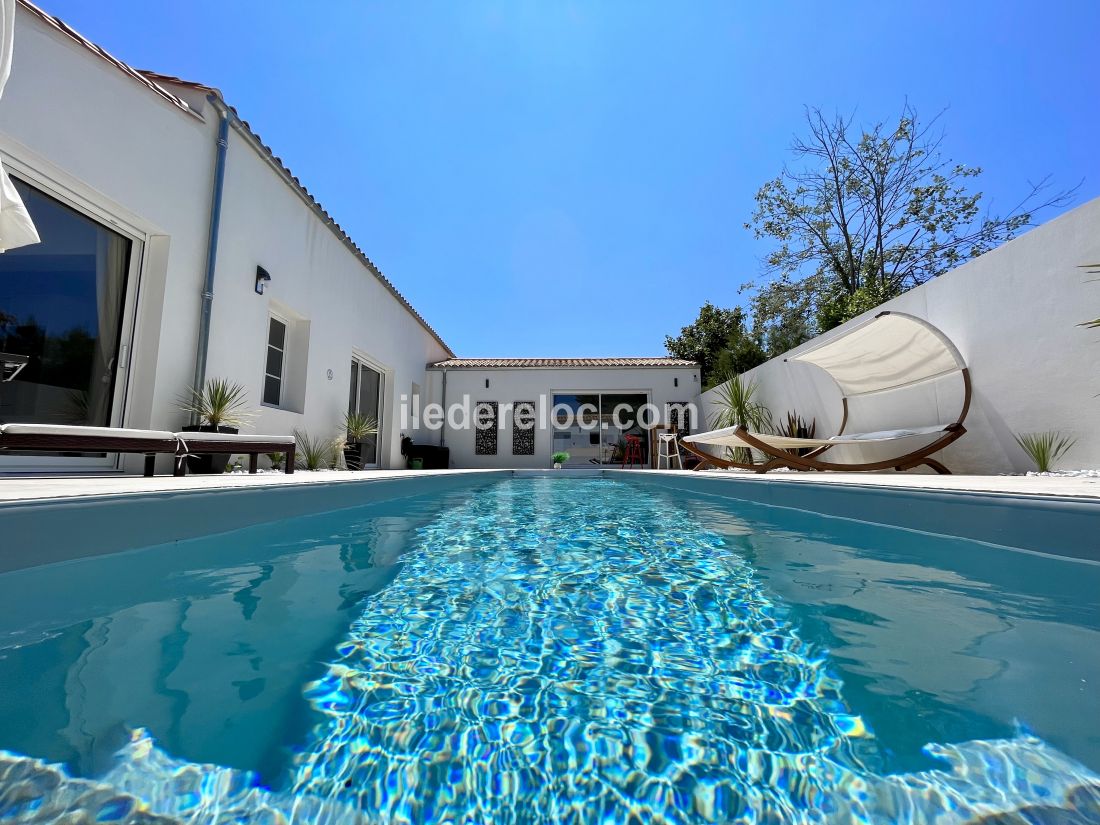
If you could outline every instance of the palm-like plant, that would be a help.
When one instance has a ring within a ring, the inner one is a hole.
[[[308,433],[296,429],[294,432],[296,448],[295,463],[298,468],[309,470],[331,469],[335,467],[341,444],[338,439],[328,439],[311,437]]]
[[[1014,434],[1014,439],[1035,464],[1039,472],[1049,472],[1057,461],[1076,443],[1076,439],[1055,431],[1037,433]]]
[[[1085,269],[1089,274],[1095,274],[1100,275],[1100,263],[1096,263],[1092,264],[1082,265],[1079,268]],[[1092,329],[1100,329],[1100,317],[1078,324],[1078,326],[1081,326]]]
[[[772,415],[766,406],[757,399],[758,386],[755,380],[747,381],[740,375],[730,374],[716,389],[718,409],[711,422],[712,428],[717,429],[729,427],[742,426],[751,431],[766,432],[772,428]],[[732,460],[744,463],[752,463],[752,453],[749,448],[727,448],[727,453]]]
[[[358,443],[364,441],[367,437],[378,434],[378,427],[377,420],[373,417],[353,412],[347,412],[344,417],[344,428],[347,434],[348,443]]]
[[[196,416],[201,423],[215,428],[224,427],[238,428],[254,415],[246,409],[247,401],[245,388],[241,384],[220,378],[210,378],[202,389],[191,388],[188,394],[180,399],[181,409]]]

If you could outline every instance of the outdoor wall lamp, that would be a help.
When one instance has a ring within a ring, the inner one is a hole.
[[[485,381],[485,388],[488,389],[490,385],[490,382],[488,378],[486,378]]]
[[[255,280],[255,292],[260,295],[264,294],[265,285],[272,280],[270,275],[263,267],[257,266]]]
[[[678,387],[678,377],[674,377],[674,387]]]

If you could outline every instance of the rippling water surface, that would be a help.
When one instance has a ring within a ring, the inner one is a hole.
[[[63,772],[12,755],[0,764],[0,816],[30,816],[12,800],[12,787],[49,788],[58,812],[77,806],[132,820],[142,799],[159,813],[193,821],[231,821],[243,809],[305,821],[524,823],[589,822],[1100,821],[1100,703],[1100,568],[979,545],[736,503],[685,499],[679,493],[607,478],[512,479],[443,501],[413,500],[186,543],[166,562],[164,547],[130,555],[129,574],[146,564],[161,577],[155,600],[141,601],[141,585],[74,609],[67,624],[44,611],[0,637],[0,748],[69,764]],[[30,600],[63,573],[84,572],[84,588],[114,562],[105,559],[0,577],[0,589]],[[19,704],[45,706],[28,721]]]

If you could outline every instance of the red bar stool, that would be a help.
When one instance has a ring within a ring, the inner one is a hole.
[[[625,435],[626,448],[623,453],[623,460],[621,468],[625,468],[628,463],[632,466],[636,462],[639,466],[643,466],[642,444],[642,440],[640,436],[632,435]]]

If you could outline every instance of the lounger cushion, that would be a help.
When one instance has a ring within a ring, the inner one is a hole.
[[[291,445],[295,443],[295,436],[255,434],[234,434],[214,432],[180,432],[174,436],[188,443],[198,442],[238,443],[243,445],[253,443],[274,443]]]
[[[85,438],[105,438],[158,440],[175,441],[176,437],[172,432],[132,429],[71,425],[38,424],[30,423],[10,423],[0,425],[0,435],[53,436]]]
[[[914,436],[943,432],[946,425],[939,424],[932,426],[849,434],[836,436],[826,439],[800,438],[767,434],[749,433],[752,437],[776,449],[789,449],[808,448],[837,445],[845,443],[888,442]],[[714,444],[729,446],[744,446],[745,442],[738,436],[736,427],[730,427],[685,437],[681,440],[689,443]]]
[[[832,437],[829,441],[838,442],[883,441],[889,441],[913,436],[937,433],[944,431],[946,425],[931,425],[933,426],[907,428],[865,433],[855,433],[847,435],[840,435]]]

